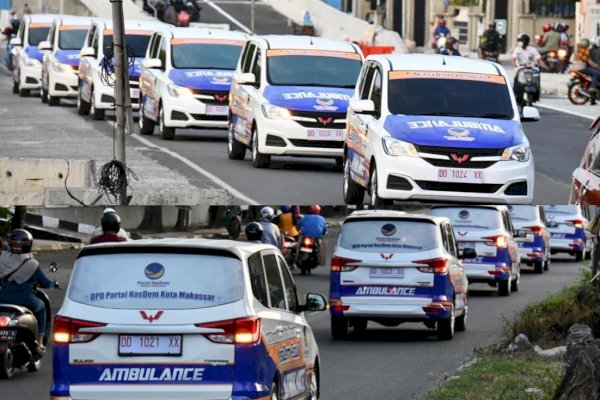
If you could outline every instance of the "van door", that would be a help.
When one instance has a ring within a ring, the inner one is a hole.
[[[252,123],[253,121],[252,110],[260,110],[259,93],[258,89],[261,83],[262,59],[259,45],[253,42],[248,42],[242,54],[240,69],[240,73],[254,73],[257,82],[253,85],[236,83],[234,79],[232,83],[231,96],[232,98],[231,103],[232,121],[234,138],[248,147],[252,139]]]

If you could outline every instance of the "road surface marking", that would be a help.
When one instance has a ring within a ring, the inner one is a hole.
[[[204,0],[204,2],[213,8],[217,11],[244,31],[249,34],[252,34],[251,30],[221,8],[210,0]]]
[[[596,119],[596,117],[582,113],[577,112],[564,109],[557,106],[547,105],[539,103],[538,102],[535,106],[544,108],[559,112],[568,114],[587,119],[594,120]],[[588,106],[589,108],[589,104],[587,104],[581,107]]]

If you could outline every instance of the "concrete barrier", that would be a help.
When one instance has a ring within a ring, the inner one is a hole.
[[[327,4],[320,0],[263,0],[280,13],[293,21],[297,24],[302,25],[306,11],[310,13],[312,22],[318,35],[324,37],[337,40],[348,40],[352,41],[371,40],[374,38],[374,45],[389,46],[394,46],[397,53],[409,53],[402,39],[397,32],[390,31],[373,25],[365,21],[343,12]]]
[[[111,3],[107,0],[77,0],[93,13],[96,17],[112,19],[112,10]],[[155,20],[154,17],[149,15],[142,10],[140,6],[133,2],[129,1],[123,1],[123,11],[125,19],[138,20]]]

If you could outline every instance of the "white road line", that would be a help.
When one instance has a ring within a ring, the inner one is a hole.
[[[210,0],[203,0],[203,1],[225,17],[226,18],[232,22],[244,31],[249,34],[251,34],[251,30],[236,19]]]
[[[598,117],[597,116],[593,116],[577,112],[564,109],[556,106],[541,104],[542,103],[538,103],[534,105],[537,107],[540,107],[572,115],[587,119],[594,120]],[[590,107],[589,104],[584,105]],[[598,116],[600,116],[600,112],[599,111]]]
[[[220,187],[228,191],[233,196],[244,202],[241,204],[256,205],[262,204],[245,195],[221,179],[210,172],[199,166],[187,158],[167,148],[155,144],[137,134],[133,134],[131,137],[149,147],[158,149],[163,152],[177,159],[204,176]]]

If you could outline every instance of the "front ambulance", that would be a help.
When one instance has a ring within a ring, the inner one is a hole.
[[[78,74],[80,58],[80,50],[83,46],[86,35],[89,29],[89,25],[63,25],[59,27],[58,42],[52,61],[48,68],[48,94],[52,97],[76,97],[78,93]]]
[[[41,85],[42,71],[42,62],[44,54],[38,47],[38,44],[47,38],[51,25],[51,21],[45,22],[35,22],[31,21],[27,28],[26,41],[22,47],[12,49],[18,53],[18,57],[13,58],[18,64],[13,73],[18,74],[19,89],[23,90],[35,90],[40,89]]]

